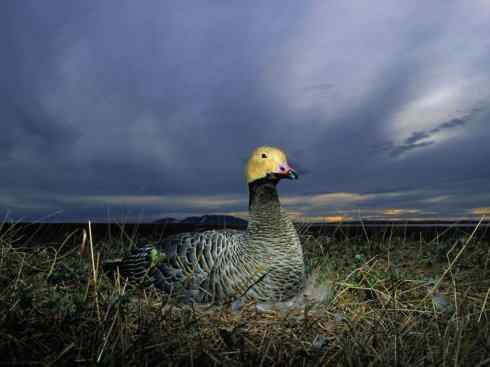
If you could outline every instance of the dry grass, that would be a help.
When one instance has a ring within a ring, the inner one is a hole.
[[[101,258],[120,256],[132,241],[117,239],[103,241],[87,236],[85,243],[87,256],[79,256],[82,231],[71,233],[63,243],[41,244],[34,248],[23,248],[19,233],[11,229],[0,236],[0,363],[52,365],[73,364],[192,366],[314,366],[331,365],[354,366],[481,366],[490,365],[490,244],[471,236],[461,240],[441,237],[430,241],[411,241],[392,238],[329,239],[321,236],[303,236],[308,272],[314,275],[315,283],[310,292],[327,295],[321,304],[308,304],[305,310],[259,312],[252,303],[244,305],[238,313],[228,307],[217,307],[180,305],[153,292],[128,286],[123,280],[100,272]]]

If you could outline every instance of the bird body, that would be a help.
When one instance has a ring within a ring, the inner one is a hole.
[[[147,276],[153,285],[164,293],[180,298],[186,302],[222,302],[240,297],[252,298],[260,302],[279,302],[289,300],[302,291],[305,281],[303,255],[302,247],[296,230],[286,211],[280,205],[276,186],[281,178],[297,178],[296,173],[288,166],[285,154],[277,148],[261,147],[255,150],[247,163],[245,175],[249,186],[249,223],[246,231],[228,230],[213,230],[202,232],[178,234],[167,238],[157,245],[138,248],[120,264],[121,273],[131,280],[139,281]]]

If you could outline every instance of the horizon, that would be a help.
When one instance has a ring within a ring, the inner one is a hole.
[[[402,226],[407,225],[427,225],[460,226],[471,225],[486,226],[490,225],[490,218],[485,216],[477,217],[441,218],[401,218],[379,217],[363,218],[365,217],[351,218],[345,218],[340,216],[326,217],[319,216],[315,217],[304,217],[292,215],[291,218],[294,223],[312,225],[369,225],[373,224]],[[248,222],[248,216],[240,213],[211,213],[207,214],[199,215],[194,214],[187,216],[176,217],[166,216],[151,219],[147,217],[140,216],[131,218],[127,217],[79,220],[60,220],[55,217],[50,217],[37,220],[25,220],[21,218],[14,220],[5,217],[2,223],[17,224],[81,224],[85,223],[100,224],[127,224],[131,225],[148,224],[158,225],[191,224],[188,220],[201,219],[205,220],[215,217],[224,217],[225,225],[227,218],[231,220],[239,219]],[[205,225],[210,224],[205,221]]]
[[[362,220],[479,220],[490,215],[490,130],[487,125],[490,119],[490,3],[483,0],[466,3],[395,4],[384,0],[375,6],[354,1],[341,2],[274,0],[264,3],[223,3],[187,4],[180,2],[83,1],[55,1],[47,3],[29,0],[7,4],[8,19],[0,24],[0,37],[10,48],[0,61],[5,88],[0,91],[1,153],[0,215],[6,220],[76,222],[118,220],[149,222],[167,216],[182,218],[214,213],[246,216],[248,201],[242,165],[256,146],[271,145],[285,149],[290,165],[300,173],[299,181],[279,183],[281,202],[295,219],[331,221]]]

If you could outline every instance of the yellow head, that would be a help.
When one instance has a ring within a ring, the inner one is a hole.
[[[251,154],[246,164],[245,171],[245,176],[248,184],[259,179],[268,178],[275,179],[277,180],[282,178],[297,179],[298,177],[297,173],[288,165],[286,154],[281,150],[277,148],[267,146],[263,146],[255,149]]]

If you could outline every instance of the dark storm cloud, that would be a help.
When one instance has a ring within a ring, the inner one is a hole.
[[[462,126],[466,124],[467,121],[465,121],[459,118],[456,118],[442,124],[438,127],[432,130],[431,129],[431,133],[435,133],[440,131],[444,129],[450,129],[458,126]]]
[[[415,144],[421,140],[423,140],[428,138],[432,135],[431,134],[427,132],[423,132],[415,131],[417,132],[413,132],[411,136],[404,141],[405,145],[410,145]]]
[[[393,157],[397,157],[409,151],[420,148],[423,148],[431,145],[434,144],[434,141],[424,141],[426,142],[421,142],[417,143],[413,142],[406,142],[406,143],[392,148],[390,154]],[[408,140],[411,138],[407,139]]]
[[[341,210],[396,208],[454,212],[490,205],[483,193],[490,177],[485,158],[490,154],[487,127],[490,76],[486,66],[490,60],[487,37],[490,11],[485,1],[465,5],[433,3],[420,7],[413,4],[392,5],[389,1],[376,6],[353,3],[277,1],[250,3],[208,2],[191,6],[182,2],[75,1],[9,3],[0,36],[9,50],[0,61],[5,88],[0,89],[1,128],[0,141],[0,168],[7,173],[0,187],[0,205],[16,216],[40,217],[61,210],[60,219],[123,217],[182,216],[210,211],[239,212],[246,210],[246,188],[243,177],[243,162],[257,145],[279,145],[288,151],[292,165],[301,173],[301,182],[280,184],[284,197],[299,197],[290,208],[314,215]],[[315,196],[329,193],[346,195]]]
[[[448,130],[464,126],[468,121],[461,118],[454,118],[439,125],[435,128],[425,131],[415,131],[399,145],[396,145],[392,143],[386,143],[374,150],[381,151],[388,151],[391,157],[399,157],[405,153],[415,149],[422,148],[435,144],[435,140],[430,140],[431,137],[445,130]]]
[[[230,175],[217,175],[230,165],[234,176],[243,169],[239,163],[230,159],[230,152],[237,156],[245,154],[261,140],[265,143],[270,127],[267,122],[273,119],[271,109],[257,87],[253,69],[259,66],[261,55],[251,60],[246,54],[275,41],[270,37],[244,48],[240,40],[260,31],[260,24],[247,25],[254,15],[261,12],[220,6],[196,8],[151,3],[157,14],[148,9],[134,6],[129,2],[116,7],[94,6],[75,20],[68,18],[65,24],[55,15],[68,10],[57,10],[53,16],[55,26],[49,22],[51,16],[44,7],[33,3],[27,8],[33,12],[41,11],[41,16],[36,17],[26,31],[17,24],[18,42],[35,55],[19,60],[30,71],[34,69],[31,59],[41,55],[45,61],[37,73],[32,71],[32,91],[18,91],[15,98],[32,100],[63,120],[64,126],[57,123],[56,118],[43,119],[47,112],[40,109],[33,119],[12,117],[12,124],[27,124],[32,128],[43,126],[46,135],[73,128],[80,129],[80,138],[58,161],[71,160],[77,167],[81,185],[72,185],[72,172],[57,171],[56,182],[65,182],[64,191],[109,193],[128,192],[176,192],[230,190]],[[29,37],[41,31],[41,42],[51,45],[44,54]],[[43,148],[54,150],[58,146],[57,141],[41,141]],[[195,185],[191,178],[202,173],[206,185]],[[238,136],[246,142],[241,152],[236,153],[236,141]],[[29,139],[22,140],[15,137],[16,146],[29,146]],[[222,32],[220,24],[231,27],[229,32]],[[232,18],[242,19],[241,23],[233,24]],[[16,12],[26,11],[19,7]]]

